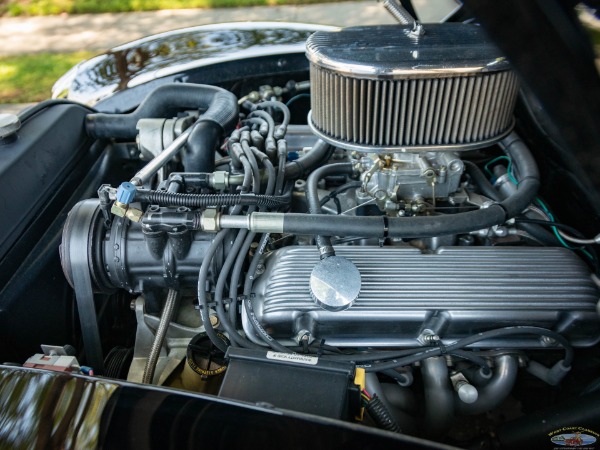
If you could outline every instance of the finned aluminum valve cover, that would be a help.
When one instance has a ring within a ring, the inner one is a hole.
[[[445,150],[461,150],[486,146],[500,139],[509,132],[513,124],[512,116],[518,90],[518,82],[507,61],[478,26],[458,23],[424,24],[425,33],[420,36],[413,35],[410,28],[397,25],[355,27],[334,31],[315,32],[307,41],[307,56],[310,62],[311,96],[312,110],[308,123],[321,138],[341,148],[370,152],[383,152]]]
[[[315,247],[293,246],[273,252],[266,260],[266,270],[254,284],[253,310],[262,325],[274,338],[288,342],[308,332],[313,339],[325,339],[327,344],[339,346],[422,346],[418,339],[425,329],[439,334],[444,342],[451,342],[483,331],[506,326],[524,325],[544,327],[561,333],[577,346],[590,346],[600,341],[600,319],[596,310],[599,294],[584,263],[570,251],[562,248],[495,247],[446,247],[428,255],[413,247],[336,247],[336,253],[352,261],[360,271],[362,280],[360,294],[349,309],[337,312],[327,311],[315,304],[310,295],[309,280],[312,269],[320,259]],[[547,346],[546,342],[530,336],[515,336],[481,344],[481,347],[535,348]],[[244,323],[245,333],[261,342],[255,335],[250,324]]]

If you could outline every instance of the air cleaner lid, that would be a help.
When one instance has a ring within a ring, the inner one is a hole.
[[[458,23],[424,24],[425,33],[421,36],[411,33],[412,27],[397,25],[365,26],[346,28],[336,31],[318,31],[311,35],[307,41],[307,57],[315,65],[343,74],[368,78],[400,78],[426,76],[453,76],[474,73],[508,70],[509,66],[505,58],[490,40],[480,26]]]

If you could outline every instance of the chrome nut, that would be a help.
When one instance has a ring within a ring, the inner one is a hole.
[[[143,216],[143,212],[141,210],[134,208],[130,208],[125,212],[125,217],[134,222],[139,222]]]
[[[212,187],[216,190],[221,190],[227,188],[229,184],[228,181],[228,173],[224,171],[217,171],[212,174]]]
[[[115,201],[112,206],[111,209],[111,213],[119,217],[125,217],[126,214],[128,209],[128,205],[125,204],[118,201]]]
[[[219,231],[220,227],[220,213],[214,208],[207,208],[203,213],[201,219],[201,227],[203,231],[211,232],[215,232]]]

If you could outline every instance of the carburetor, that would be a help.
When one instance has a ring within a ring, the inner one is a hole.
[[[355,167],[361,174],[362,188],[357,191],[357,203],[361,204],[374,199],[379,209],[389,215],[404,215],[408,213],[419,213],[426,199],[431,199],[434,204],[437,199],[447,199],[449,195],[454,193],[459,189],[461,175],[465,166],[456,152],[401,153],[385,154],[361,154],[353,151],[352,156]]]

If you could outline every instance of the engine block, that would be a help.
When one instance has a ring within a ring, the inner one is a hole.
[[[311,339],[325,339],[327,344],[338,346],[421,346],[424,333],[438,334],[446,343],[493,328],[523,325],[545,327],[561,333],[577,346],[586,347],[597,343],[600,335],[600,321],[596,308],[598,292],[584,263],[570,251],[559,248],[496,247],[442,247],[434,253],[423,253],[414,247],[337,247],[336,252],[352,261],[361,272],[362,282],[360,294],[351,308],[338,312],[327,311],[314,304],[309,291],[309,276],[319,257],[316,248],[296,246],[284,248],[272,253],[265,262],[266,270],[255,284],[253,309],[262,325],[272,336],[285,342],[308,334]],[[515,336],[478,344],[481,347],[539,348],[553,344],[536,338]],[[247,320],[243,327],[247,334],[259,341]]]

